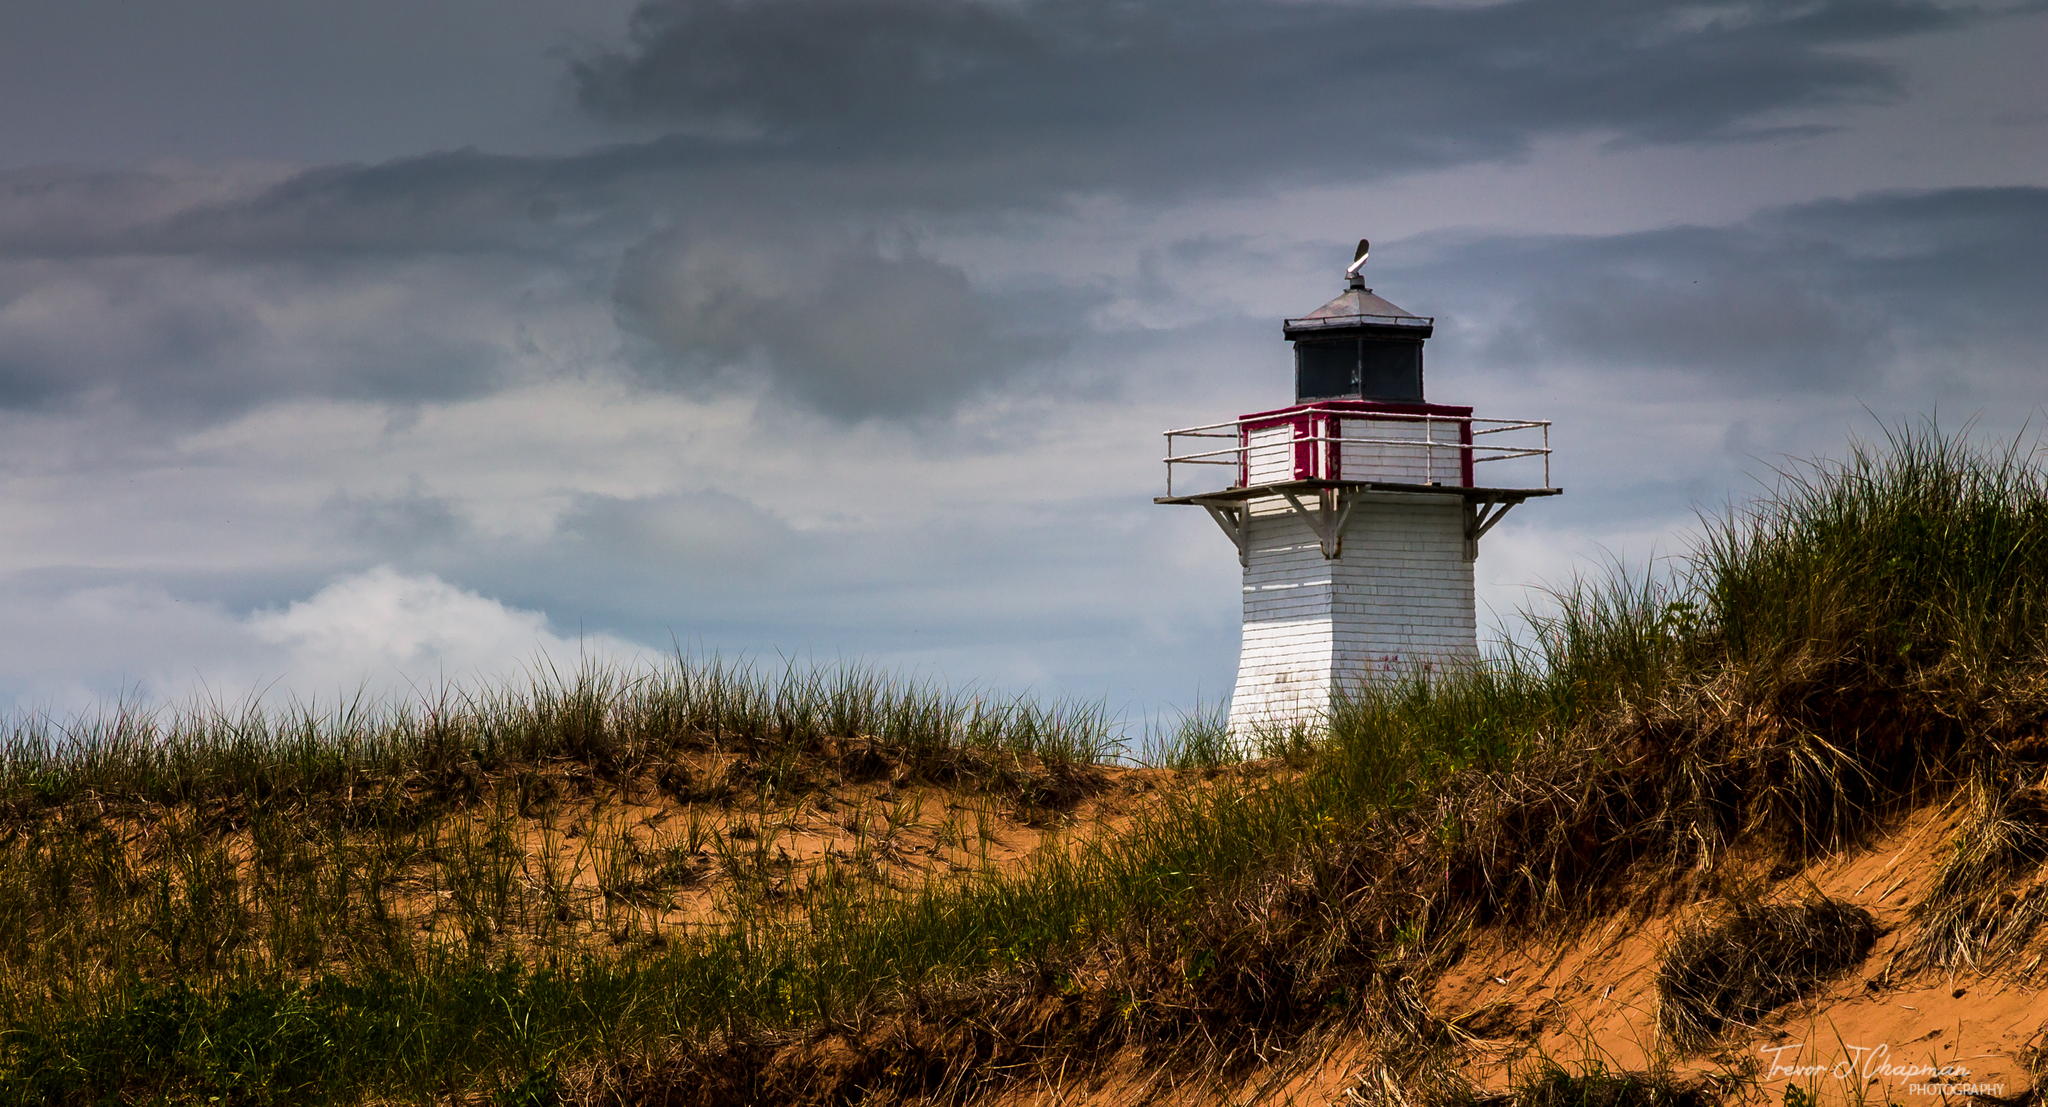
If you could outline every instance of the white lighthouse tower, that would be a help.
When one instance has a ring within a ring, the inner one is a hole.
[[[1306,316],[1284,320],[1283,336],[1295,346],[1295,402],[1223,422],[1167,432],[1167,493],[1154,502],[1204,507],[1236,546],[1243,569],[1243,638],[1228,724],[1239,741],[1324,722],[1334,697],[1367,680],[1432,673],[1478,661],[1473,566],[1480,538],[1515,504],[1562,491],[1549,486],[1548,421],[1476,418],[1471,407],[1428,402],[1423,391],[1423,345],[1433,332],[1433,318],[1413,315],[1375,294],[1362,279],[1369,244],[1361,240],[1341,295]]]

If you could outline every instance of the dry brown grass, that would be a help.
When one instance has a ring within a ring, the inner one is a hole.
[[[1730,902],[1715,915],[1685,928],[1666,953],[1658,973],[1659,1027],[1683,1050],[1707,1049],[1731,1027],[1753,1031],[1765,1016],[1861,962],[1877,938],[1877,927],[1868,910],[1816,895],[1802,902],[1769,904],[1750,901]]]
[[[1072,834],[1093,835],[1127,821],[1131,810],[1171,773],[1092,766],[1064,772],[1058,785],[1019,791],[957,776],[947,785],[919,779],[876,751],[860,759],[860,780],[846,780],[840,757],[796,757],[769,783],[741,754],[701,749],[625,774],[600,776],[573,762],[507,766],[469,780],[456,795],[436,794],[415,781],[358,779],[347,794],[299,806],[228,798],[170,803],[88,796],[0,819],[0,872],[9,885],[0,921],[18,959],[68,957],[68,975],[131,970],[142,964],[205,971],[251,957],[307,977],[388,959],[395,946],[415,955],[510,954],[526,960],[629,955],[750,920],[788,915],[825,896],[928,888],[1010,869]]]

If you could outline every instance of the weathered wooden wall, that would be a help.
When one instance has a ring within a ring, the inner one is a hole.
[[[1351,682],[1477,661],[1473,565],[1465,556],[1463,505],[1455,496],[1386,495],[1361,498],[1344,527],[1341,557],[1326,560],[1312,528],[1280,500],[1255,503],[1244,583],[1243,643],[1229,722],[1241,738],[1263,729],[1299,722],[1315,725],[1327,711],[1333,691]]]

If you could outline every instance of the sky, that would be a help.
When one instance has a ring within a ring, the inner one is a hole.
[[[638,664],[678,652],[779,665],[865,663],[961,687],[1093,701],[1138,721],[1212,705],[1229,691],[1240,623],[1235,553],[1201,511],[1160,506],[1162,432],[1288,403],[1292,364],[1278,324],[1335,296],[1357,238],[1374,240],[1368,283],[1438,326],[1427,353],[1429,398],[1499,418],[1550,419],[1557,498],[1520,507],[1486,537],[1478,566],[1482,625],[1497,634],[1575,575],[1678,555],[1698,517],[1754,496],[1778,469],[1926,419],[1992,445],[2031,440],[2043,426],[2048,338],[2048,3],[1890,0],[583,0],[118,3],[112,0],[15,0],[0,15],[0,445],[0,711],[70,715],[119,703],[404,697],[597,658]]]

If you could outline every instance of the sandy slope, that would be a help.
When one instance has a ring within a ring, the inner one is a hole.
[[[1863,906],[1878,920],[1882,935],[1863,962],[1807,999],[1777,1010],[1760,1025],[1735,1029],[1709,1054],[1681,1055],[1658,1035],[1655,977],[1661,957],[1676,930],[1711,908],[1698,902],[1667,904],[1611,915],[1571,932],[1515,936],[1479,933],[1428,994],[1431,1010],[1455,1029],[1462,1073],[1484,1097],[1548,1061],[1573,1072],[1658,1070],[1705,1082],[1730,1103],[1786,1103],[1789,1084],[1827,1103],[1916,1104],[2021,1102],[2034,1087],[2028,1060],[2044,1043],[2048,998],[2032,954],[1997,968],[1956,973],[1906,968],[1920,926],[1912,909],[1927,893],[1963,821],[1956,805],[1925,807],[1866,845],[1756,885],[1766,899],[1819,894]],[[1157,1103],[1326,1105],[1417,1102],[1416,1089],[1388,1080],[1370,1042],[1327,1039],[1242,1080],[1221,1084],[1146,1073],[1129,1063],[1091,1079],[1014,1088],[991,1101],[1005,1107]]]

